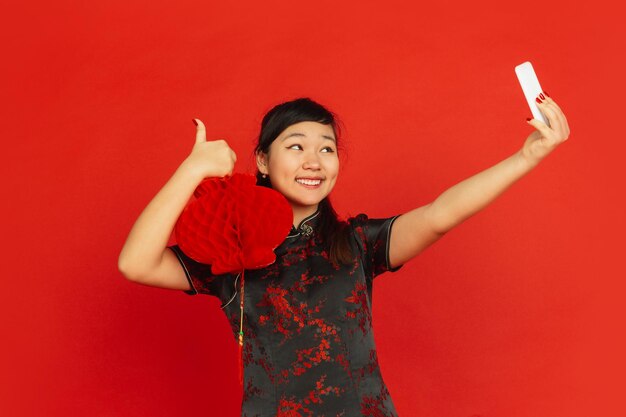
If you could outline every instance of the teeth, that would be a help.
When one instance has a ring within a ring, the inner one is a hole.
[[[296,181],[301,184],[313,186],[318,185],[321,183],[321,180],[299,179],[296,180]]]

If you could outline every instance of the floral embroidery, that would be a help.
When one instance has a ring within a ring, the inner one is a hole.
[[[353,233],[352,247],[355,258],[350,265],[333,265],[328,256],[328,249],[314,233],[310,238],[293,232],[275,251],[278,258],[275,263],[261,270],[246,271],[246,308],[244,312],[244,387],[241,415],[245,417],[350,417],[354,416],[397,417],[394,406],[380,372],[372,331],[371,302],[372,278],[387,270],[386,253],[390,227],[394,219],[369,219],[363,214],[348,220]],[[188,272],[188,278],[198,292],[219,297],[236,337],[239,323],[239,302],[232,275],[212,275],[209,267],[195,262],[173,247]],[[315,228],[318,219],[313,216],[304,222]]]

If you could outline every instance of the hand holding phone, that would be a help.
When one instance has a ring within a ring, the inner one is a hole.
[[[549,122],[541,112],[538,107],[536,101],[536,97],[543,91],[540,85],[537,77],[531,63],[527,61],[515,67],[515,71],[523,92],[531,111],[533,118],[540,120],[550,127]]]

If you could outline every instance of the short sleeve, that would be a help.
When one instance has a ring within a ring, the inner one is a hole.
[[[174,252],[182,267],[189,282],[191,289],[183,291],[189,295],[204,294],[213,295],[219,297],[221,293],[221,287],[226,275],[216,275],[212,274],[210,265],[198,262],[189,257],[182,251],[178,245],[167,246]]]
[[[370,219],[364,214],[360,214],[348,220],[354,230],[354,234],[362,256],[367,275],[372,278],[385,272],[394,272],[400,269],[402,265],[392,268],[390,267],[389,254],[392,223],[400,216],[394,216],[389,218],[375,219]]]

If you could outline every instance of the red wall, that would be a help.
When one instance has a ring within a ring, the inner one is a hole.
[[[564,108],[572,132],[569,140],[487,209],[465,222],[397,273],[380,276],[375,284],[374,324],[383,374],[401,416],[520,417],[624,416],[626,408],[617,396],[623,394],[624,348],[624,178],[623,78],[625,33],[619,12],[606,0],[575,6],[569,1],[509,3],[494,2],[262,2],[231,6],[197,1],[28,2],[3,11],[2,122],[3,251],[1,306],[0,407],[1,416],[237,416],[239,404],[235,343],[215,299],[137,285],[125,280],[117,270],[117,256],[136,217],[191,150],[194,140],[193,116],[206,122],[209,139],[225,138],[238,154],[237,172],[252,172],[252,144],[264,112],[280,101],[308,95],[339,113],[347,127],[347,150],[334,199],[342,215],[390,216],[430,202],[449,186],[515,153],[532,130],[524,120],[530,115],[513,71],[515,65],[530,59],[544,88]]]

